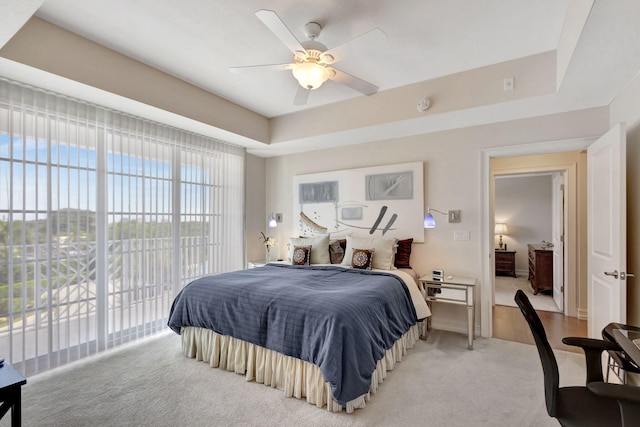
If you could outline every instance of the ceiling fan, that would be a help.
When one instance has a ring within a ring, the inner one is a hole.
[[[232,67],[229,71],[239,74],[249,72],[271,70],[279,71],[284,70],[291,70],[299,84],[294,100],[294,105],[302,105],[306,104],[310,91],[318,88],[329,79],[351,88],[365,95],[373,95],[378,91],[378,87],[370,83],[332,67],[330,65],[339,61],[347,46],[363,43],[379,43],[386,40],[386,35],[379,28],[375,28],[329,50],[326,46],[316,40],[323,28],[317,23],[312,21],[305,25],[305,33],[309,40],[304,42],[299,42],[277,14],[271,10],[258,10],[255,14],[289,49],[294,55],[294,63]]]

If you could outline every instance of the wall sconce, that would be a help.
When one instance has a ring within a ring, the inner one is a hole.
[[[494,234],[499,236],[499,249],[502,250],[504,245],[503,243],[502,236],[508,234],[508,230],[507,225],[506,223],[496,223],[495,226]]]
[[[424,228],[435,228],[436,222],[435,224],[435,219],[431,213],[432,211],[447,216],[449,223],[460,223],[460,210],[450,210],[446,213],[429,207],[428,208],[427,214],[424,219]]]
[[[270,213],[268,217],[268,227],[271,228],[276,228],[278,224],[282,222],[282,213]]]
[[[269,216],[268,221],[268,227],[271,228],[276,228],[277,226],[277,222],[276,218],[272,212]]]

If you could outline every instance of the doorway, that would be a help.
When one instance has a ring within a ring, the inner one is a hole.
[[[494,207],[496,228],[495,277],[495,305],[516,307],[514,299],[517,289],[525,292],[536,310],[564,313],[564,254],[563,239],[565,219],[563,185],[565,171],[549,171],[545,172],[496,175],[494,185]]]
[[[502,251],[496,241],[494,296],[495,304],[492,311],[493,337],[506,340],[533,344],[532,339],[522,316],[514,301],[515,292],[519,289],[525,292],[543,322],[552,348],[581,353],[580,349],[562,344],[562,338],[566,336],[587,336],[587,321],[565,316],[564,291],[565,279],[564,228],[569,219],[566,214],[564,185],[566,170],[532,172],[495,175],[494,190],[494,210],[496,229],[502,233]],[[503,258],[514,260],[512,269],[500,264]],[[533,282],[542,288],[536,292]]]
[[[480,320],[482,336],[493,337],[493,313],[495,293],[495,273],[494,256],[495,240],[494,183],[496,175],[548,173],[546,172],[565,171],[566,211],[567,219],[564,232],[565,261],[564,278],[565,312],[569,317],[583,320],[587,319],[586,278],[586,200],[586,149],[593,141],[592,137],[576,140],[556,141],[483,150],[483,168],[484,172],[482,233],[483,247],[483,273]]]

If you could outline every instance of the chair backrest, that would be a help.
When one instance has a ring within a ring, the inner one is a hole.
[[[555,417],[557,412],[556,407],[559,384],[559,373],[556,359],[552,349],[547,339],[543,324],[526,295],[522,290],[518,290],[514,298],[530,328],[536,344],[543,368],[545,393],[547,411],[550,416]]]

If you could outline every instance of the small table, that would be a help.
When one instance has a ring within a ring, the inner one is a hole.
[[[477,279],[473,278],[448,276],[442,281],[434,280],[432,277],[424,276],[419,279],[425,299],[430,308],[433,301],[459,305],[467,306],[468,341],[468,349],[472,351],[475,337],[475,291]],[[427,320],[427,330],[431,329],[431,316]]]
[[[27,382],[25,378],[16,371],[9,364],[5,363],[0,368],[0,402],[2,402],[0,406],[0,418],[4,417],[4,415],[11,409],[11,427],[17,427],[21,425],[21,387]]]
[[[515,266],[515,257],[516,251],[503,250],[495,249],[495,275],[505,275],[513,277],[516,277]]]

